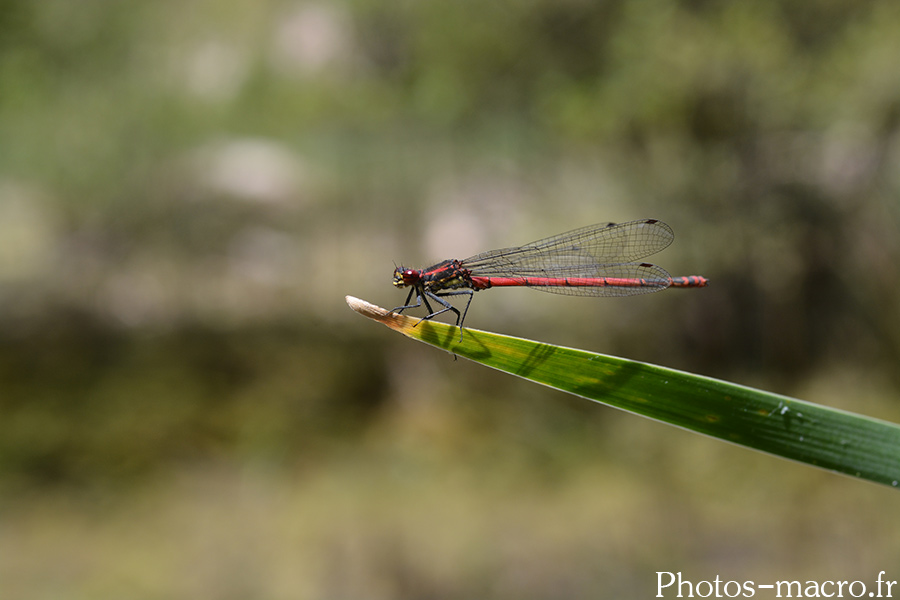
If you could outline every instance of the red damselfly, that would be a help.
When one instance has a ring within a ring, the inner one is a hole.
[[[424,305],[429,312],[422,320],[427,320],[449,311],[456,314],[456,325],[461,328],[475,292],[495,287],[522,286],[552,293],[583,296],[627,296],[658,291],[670,287],[706,287],[708,280],[700,276],[673,277],[659,266],[637,261],[662,250],[672,243],[675,234],[668,225],[654,218],[617,224],[613,223],[592,225],[524,245],[485,252],[463,260],[450,259],[421,270],[399,267],[394,270],[393,283],[398,288],[411,287],[404,305],[394,308],[391,312],[399,312]],[[462,313],[444,298],[457,295],[469,295],[468,301]],[[436,312],[429,303],[429,298],[443,307]],[[417,303],[409,304],[414,294]]]

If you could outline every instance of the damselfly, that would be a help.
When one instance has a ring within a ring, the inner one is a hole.
[[[659,266],[637,261],[662,250],[672,243],[675,234],[668,225],[654,218],[617,224],[613,223],[593,225],[520,246],[488,251],[462,260],[450,259],[421,270],[399,267],[394,270],[393,283],[398,288],[411,287],[404,305],[394,308],[392,312],[399,312],[424,305],[429,313],[421,320],[428,320],[448,311],[456,314],[456,325],[461,328],[475,292],[495,287],[522,286],[552,293],[583,296],[627,296],[653,292],[672,287],[686,288],[708,286],[708,280],[700,276],[673,277]],[[444,298],[457,295],[469,295],[466,306],[462,313]],[[429,302],[429,298],[443,307],[435,311]],[[417,303],[409,304],[414,294]]]

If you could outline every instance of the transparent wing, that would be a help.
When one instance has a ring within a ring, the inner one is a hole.
[[[529,289],[564,295],[598,297],[613,297],[630,296],[655,292],[670,287],[671,281],[669,273],[659,266],[645,263],[625,263],[614,265],[602,265],[603,278],[614,280],[601,286],[574,286],[556,285],[552,286],[530,285]],[[615,284],[616,279],[627,280],[628,284]],[[641,281],[641,285],[632,284],[637,280]]]
[[[642,264],[624,265],[658,252],[670,245],[674,239],[674,233],[668,225],[658,220],[649,219],[617,224],[613,223],[593,225],[547,238],[518,247],[488,251],[462,261],[462,266],[469,270],[473,276],[500,277],[649,277],[668,276],[661,268]],[[551,290],[560,293],[573,293],[557,290]]]

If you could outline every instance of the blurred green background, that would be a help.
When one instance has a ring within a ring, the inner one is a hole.
[[[660,218],[676,229],[676,244],[652,260],[676,275],[705,274],[711,288],[596,301],[508,289],[477,296],[468,316],[469,326],[643,360],[743,383],[898,422],[900,377],[900,5],[894,0],[853,1],[579,0],[388,2],[5,0],[0,3],[0,598],[645,598],[655,594],[656,571],[680,572],[692,580],[860,579],[900,579],[900,504],[897,492],[723,444],[510,378],[414,343],[352,313],[343,302],[347,293],[393,308],[406,297],[389,284],[394,263],[415,266],[524,242],[595,222]]]

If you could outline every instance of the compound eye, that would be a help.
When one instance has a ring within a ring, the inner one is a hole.
[[[395,286],[399,287],[414,286],[421,280],[421,273],[413,269],[399,267],[394,270],[393,282]]]

